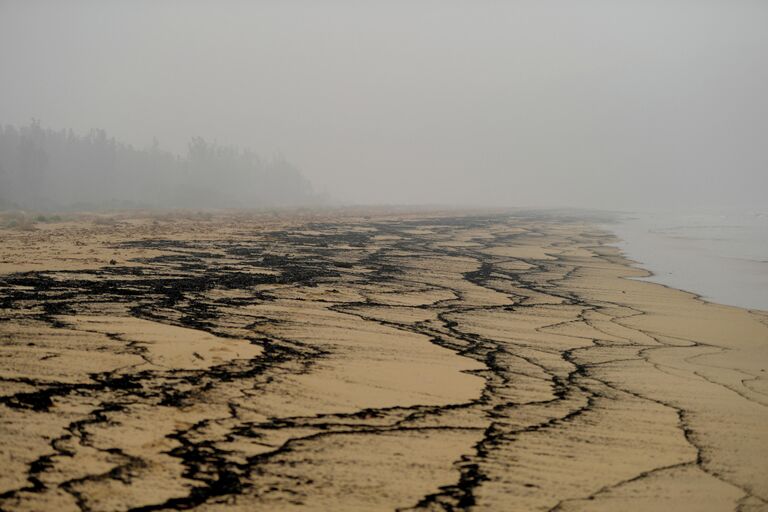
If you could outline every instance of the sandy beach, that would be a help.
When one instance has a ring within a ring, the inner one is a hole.
[[[338,211],[84,214],[0,229],[0,509],[12,511],[295,510],[436,510],[521,511],[627,510],[768,511],[768,313],[708,303],[689,293],[632,278],[647,275],[622,256],[612,234],[581,218],[516,212],[437,212],[373,209]]]

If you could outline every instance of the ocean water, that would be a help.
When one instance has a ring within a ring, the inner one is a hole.
[[[712,302],[768,311],[768,207],[764,210],[739,210],[696,212],[635,213],[623,215],[620,222],[606,226],[622,240],[618,245],[627,257],[637,262],[639,266],[653,272],[653,276],[644,279],[695,293]]]

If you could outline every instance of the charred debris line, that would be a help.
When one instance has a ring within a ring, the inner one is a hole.
[[[92,404],[89,412],[70,422],[50,443],[51,451],[28,464],[27,484],[0,494],[0,508],[12,509],[33,495],[58,489],[71,495],[81,510],[93,510],[83,484],[114,479],[128,486],[147,462],[116,447],[106,448],[92,444],[91,428],[108,429],[137,406],[187,408],[218,390],[229,392],[228,416],[203,419],[167,434],[174,447],[165,452],[181,463],[188,493],[133,508],[137,510],[187,510],[209,502],[266,491],[258,488],[263,465],[323,436],[351,433],[374,436],[387,432],[433,428],[462,429],[463,424],[439,423],[440,416],[460,409],[485,420],[487,425],[473,449],[454,462],[457,482],[437,489],[412,505],[417,509],[460,510],[476,505],[476,489],[495,477],[488,468],[504,462],[495,456],[515,444],[520,433],[560,429],[607,397],[587,382],[599,380],[566,349],[559,355],[568,372],[557,371],[523,339],[518,344],[474,332],[455,318],[478,312],[534,313],[540,308],[580,308],[575,320],[586,322],[583,312],[601,309],[557,288],[578,271],[579,265],[552,247],[548,258],[495,256],[486,249],[524,245],[547,234],[547,220],[510,233],[503,228],[515,219],[477,217],[370,223],[362,228],[340,224],[310,224],[300,230],[259,233],[250,239],[191,242],[159,239],[124,242],[121,247],[160,250],[167,254],[87,271],[27,272],[4,277],[0,287],[2,322],[42,322],[54,328],[69,327],[59,319],[64,315],[88,315],[108,311],[206,332],[226,339],[244,336],[264,349],[261,355],[249,360],[236,360],[202,369],[150,369],[95,372],[82,382],[56,382],[39,379],[3,379],[24,386],[24,391],[3,395],[0,402],[9,409],[55,415],[60,404],[70,401]],[[374,299],[354,300],[332,299],[327,309],[383,325],[427,336],[436,344],[485,364],[485,386],[478,399],[441,406],[411,406],[364,409],[356,412],[269,418],[263,421],[248,419],[247,398],[286,376],[311,373],[316,364],[334,355],[306,341],[277,335],[265,328],[291,319],[259,317],[240,311],[250,306],[275,302],[277,290],[291,287],[301,291],[342,285],[363,290],[380,285],[395,291],[416,284],[453,293],[454,298],[410,307],[435,310],[437,321],[412,323],[382,320],[365,312],[393,307]],[[454,286],[441,284],[410,270],[403,263],[403,253],[412,258],[460,258],[477,263]],[[75,457],[84,447],[102,452],[112,467],[105,471],[56,482],[45,477],[62,459]],[[529,400],[509,399],[519,378],[530,378],[537,371],[550,396]],[[510,304],[475,304],[465,298],[465,284],[509,297]],[[270,449],[257,455],[236,457],[221,445],[236,442],[266,443]],[[552,406],[549,415],[520,425],[515,416],[528,406]],[[458,244],[439,245],[481,228],[491,233],[490,239],[468,235]],[[570,242],[583,248],[600,242],[586,234]],[[281,492],[301,494],[286,475]],[[288,432],[280,442],[267,441],[267,433]],[[507,270],[500,263],[517,262],[523,270]],[[443,426],[425,427],[422,422],[430,417]],[[141,354],[141,347],[127,345],[124,350]]]

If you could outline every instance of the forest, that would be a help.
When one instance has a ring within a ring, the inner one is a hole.
[[[264,158],[250,150],[208,141],[201,137],[192,137],[183,156],[160,148],[156,138],[150,147],[141,149],[116,140],[103,130],[94,129],[85,134],[78,134],[71,130],[55,130],[43,127],[37,119],[26,126],[0,125],[0,209],[60,210],[124,208],[262,208],[305,205],[318,202],[310,183],[295,166],[282,157]]]

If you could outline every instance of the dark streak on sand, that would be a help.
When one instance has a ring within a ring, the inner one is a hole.
[[[267,452],[238,461],[217,446],[220,439],[205,439],[206,420],[175,432],[171,436],[179,445],[169,453],[184,465],[184,477],[195,483],[186,495],[131,509],[137,511],[192,509],[207,502],[245,493],[265,464],[302,445],[325,436],[353,433],[372,436],[395,431],[430,429],[419,422],[458,409],[472,409],[487,419],[487,427],[472,451],[456,461],[457,481],[436,490],[407,509],[467,510],[477,503],[477,489],[492,477],[488,466],[505,462],[494,457],[517,442],[521,433],[558,429],[594,409],[597,400],[612,400],[610,393],[629,393],[613,384],[600,380],[588,365],[580,364],[574,350],[564,350],[559,357],[571,369],[564,375],[505,343],[469,332],[453,318],[477,310],[523,311],[534,306],[580,308],[582,313],[601,309],[556,286],[579,270],[578,263],[556,256],[549,260],[517,258],[531,266],[528,270],[506,271],[498,263],[513,259],[490,256],[475,247],[439,247],[408,231],[422,226],[440,234],[484,227],[510,219],[493,217],[460,217],[434,220],[370,223],[368,233],[348,232],[342,224],[318,224],[305,226],[321,235],[274,230],[251,244],[220,241],[195,243],[161,239],[136,241],[124,246],[167,251],[172,254],[138,260],[138,268],[114,265],[87,272],[31,272],[5,276],[0,287],[0,307],[6,321],[25,311],[55,327],[60,326],[55,316],[97,309],[100,304],[122,304],[136,317],[196,329],[225,337],[229,336],[221,310],[272,301],[268,292],[248,291],[259,285],[288,284],[305,287],[333,283],[344,273],[367,269],[355,277],[362,285],[396,281],[401,274],[396,253],[453,255],[476,260],[478,269],[464,274],[466,282],[511,296],[513,305],[468,307],[459,300],[448,300],[426,307],[438,309],[441,325],[382,323],[429,336],[432,342],[485,364],[487,371],[475,372],[485,378],[485,389],[476,400],[444,406],[395,407],[309,417],[279,418],[256,424],[239,418],[238,404],[230,404],[229,432],[219,438],[259,440],[259,431],[307,427],[312,434],[290,439]],[[0,402],[9,407],[44,412],[56,407],[59,398],[75,394],[98,402],[87,419],[69,423],[65,434],[50,441],[51,453],[35,460],[28,468],[27,486],[0,494],[0,507],[10,507],[24,494],[41,492],[47,486],[40,476],[49,469],[51,458],[71,456],[70,441],[89,446],[88,425],[111,422],[111,414],[135,403],[185,408],[203,392],[234,381],[253,393],[278,375],[307,373],[325,354],[322,349],[296,340],[268,338],[255,332],[250,341],[263,347],[263,355],[251,360],[241,360],[203,370],[147,371],[132,374],[104,373],[91,375],[92,382],[74,384],[22,381],[36,389],[1,397]],[[514,384],[515,369],[506,362],[516,357],[547,375],[552,397],[545,401],[520,403],[506,398]],[[91,510],[78,487],[85,481],[112,479],[130,482],[132,472],[144,462],[115,448],[106,455],[116,464],[113,470],[59,483],[59,489],[71,494],[82,511]],[[510,420],[519,409],[531,405],[561,404],[544,420],[520,426]],[[679,414],[679,426],[698,453],[689,463],[706,469],[706,460],[686,420],[685,411],[663,403]],[[369,301],[334,304],[331,309],[374,321],[364,310],[389,306]],[[534,228],[524,232],[498,237],[489,242],[496,246],[514,245],[518,239],[539,236]],[[376,251],[366,251],[374,235],[395,235],[399,239]],[[236,297],[209,298],[206,294],[212,290],[238,290],[246,293]],[[606,239],[581,233],[577,245],[600,244]],[[493,285],[500,280],[510,283],[518,292],[511,293]],[[269,270],[274,273],[248,272],[248,268]],[[461,298],[461,288],[449,290]],[[483,248],[489,241],[475,240]],[[649,399],[634,392],[638,400]]]

